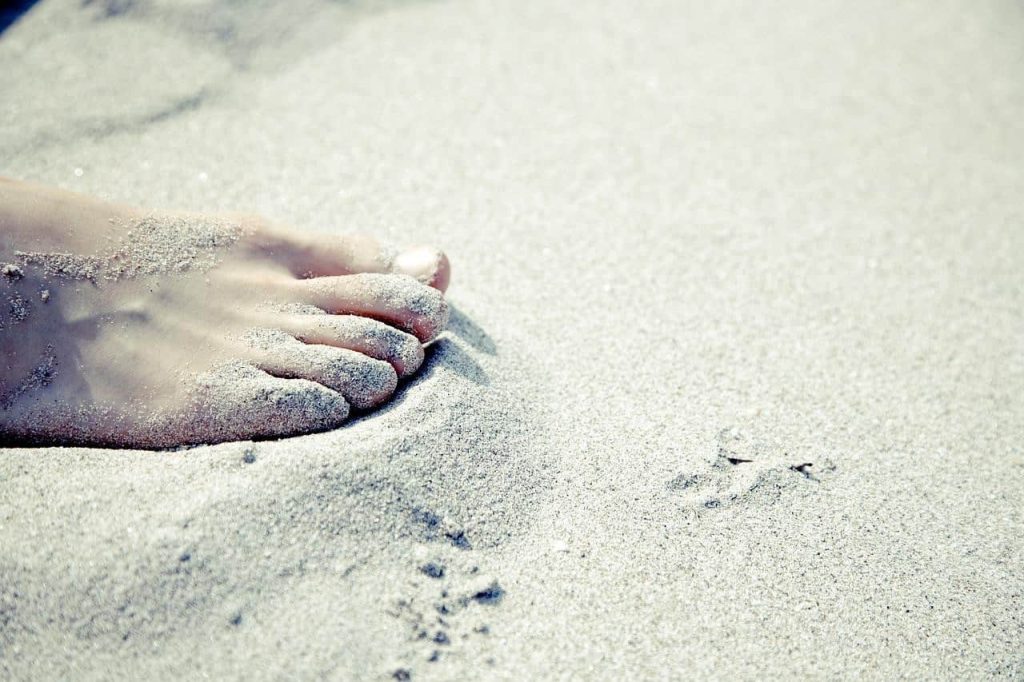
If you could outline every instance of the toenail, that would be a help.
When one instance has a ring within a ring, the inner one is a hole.
[[[401,252],[396,258],[394,264],[394,271],[409,275],[423,283],[444,291],[447,286],[449,266],[445,254],[431,247],[423,246],[417,246]]]

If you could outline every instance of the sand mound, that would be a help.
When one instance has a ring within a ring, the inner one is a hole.
[[[530,367],[514,350],[501,351],[465,316],[457,312],[452,331],[433,345],[425,368],[382,413],[370,415],[338,431],[268,443],[236,443],[168,452],[61,449],[4,451],[0,464],[3,556],[0,560],[2,632],[3,660],[16,677],[48,677],[145,669],[186,672],[209,646],[195,632],[226,633],[246,625],[250,638],[272,633],[279,619],[302,617],[301,599],[293,603],[284,594],[325,580],[339,590],[358,589],[352,574],[388,565],[430,585],[460,583],[445,598],[452,616],[472,604],[499,601],[497,579],[479,571],[474,550],[497,547],[527,530],[553,474],[536,402],[537,380],[505,366]],[[379,609],[363,618],[385,622],[398,618],[414,629],[418,622],[411,595],[383,597]],[[68,644],[67,657],[41,659],[20,655],[60,639]],[[209,656],[202,668],[217,672],[217,656]],[[45,523],[31,510],[41,504],[48,510]],[[66,538],[89,538],[85,543],[67,543]],[[277,594],[269,610],[264,597]],[[71,465],[74,477],[59,474]]]

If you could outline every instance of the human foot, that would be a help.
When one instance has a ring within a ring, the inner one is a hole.
[[[443,329],[448,314],[443,295],[451,270],[443,253],[425,246],[393,254],[370,238],[317,236],[284,228],[252,216],[149,213],[35,185],[0,178],[0,443],[79,444],[131,447],[157,447],[292,435],[337,427],[355,410],[375,407],[391,396],[400,377],[408,376],[423,363],[423,346]]]

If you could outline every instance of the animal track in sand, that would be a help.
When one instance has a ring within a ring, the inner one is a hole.
[[[835,471],[835,464],[828,457],[810,461],[795,457],[776,446],[748,438],[740,429],[732,427],[721,430],[716,439],[717,449],[713,460],[705,471],[693,473],[682,473],[668,482],[667,489],[679,495],[684,507],[697,510],[714,509],[760,496],[773,500],[778,499],[784,492],[802,485],[818,485]]]
[[[455,548],[421,544],[415,553],[408,593],[394,602],[388,612],[407,629],[410,647],[388,671],[393,679],[412,679],[416,668],[424,664],[435,664],[449,658],[460,658],[472,655],[473,642],[490,635],[489,609],[501,604],[506,591],[493,576],[481,570],[472,554]],[[489,658],[485,664],[494,664]]]

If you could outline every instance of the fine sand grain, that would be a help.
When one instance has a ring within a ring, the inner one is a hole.
[[[164,452],[69,448],[0,450],[0,677],[15,679],[668,679],[715,678],[976,679],[1024,677],[1024,202],[1024,12],[1017,2],[669,2],[496,0],[395,3],[42,0],[0,38],[0,172],[145,206],[203,210],[252,210],[323,233],[363,230],[395,243],[433,243],[446,248],[454,268],[449,329],[429,350],[424,367],[387,406],[330,432],[272,442],[242,442]]]

